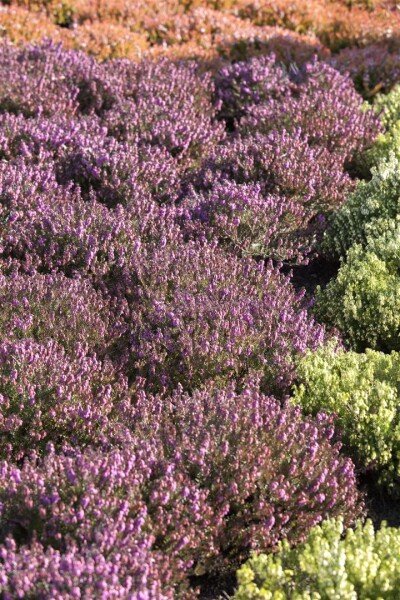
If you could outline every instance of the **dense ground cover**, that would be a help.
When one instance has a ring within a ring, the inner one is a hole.
[[[399,280],[400,106],[396,7],[389,2],[296,2],[291,3],[164,3],[3,3],[0,22],[5,22],[0,63],[0,598],[44,599],[95,598],[147,600],[217,596],[239,568],[237,598],[306,599],[396,598],[400,571],[397,529],[383,529],[370,504],[377,493],[398,497],[400,476],[399,417]],[[323,289],[309,283],[317,258],[335,275]],[[103,43],[83,52],[85,36],[101,32]],[[142,54],[123,45],[124,35],[143,43]],[[6,24],[13,17],[33,19],[19,31]],[[113,48],[110,30],[120,44]],[[307,288],[298,285],[300,271]]]

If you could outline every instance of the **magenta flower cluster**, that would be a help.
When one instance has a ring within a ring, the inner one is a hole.
[[[379,129],[379,121],[371,110],[362,111],[363,100],[356,91],[348,74],[343,75],[330,66],[315,60],[299,67],[293,66],[287,70],[276,62],[274,55],[267,57],[255,58],[241,63],[237,63],[223,70],[217,82],[217,96],[222,104],[222,114],[233,117],[239,132],[245,135],[250,135],[284,129],[291,131],[301,129],[311,145],[322,146],[340,158],[349,160],[354,154],[373,142]]]
[[[109,449],[64,449],[58,453],[50,443],[42,459],[35,453],[20,467],[4,461],[0,464],[0,497],[2,532],[6,540],[0,550],[0,586],[12,598],[17,591],[33,596],[46,586],[46,599],[57,593],[73,599],[75,586],[87,595],[92,588],[101,597],[128,598],[144,589],[152,599],[159,594],[172,599],[174,592],[184,594],[185,574],[220,571],[245,559],[251,549],[272,547],[283,536],[295,541],[302,540],[310,528],[328,515],[345,514],[348,523],[359,513],[360,506],[355,487],[354,468],[350,460],[339,456],[339,448],[329,442],[333,434],[332,419],[321,415],[314,421],[302,419],[299,409],[281,407],[278,402],[259,393],[255,387],[250,387],[237,395],[232,388],[212,394],[205,391],[187,395],[178,390],[170,397],[137,394],[134,407],[125,413],[125,422],[129,432],[122,446]],[[65,565],[58,576],[54,568],[43,570],[54,556],[56,565]]]
[[[226,212],[226,204],[218,199],[213,212],[218,217],[227,214],[231,228],[240,245],[249,250],[251,254],[286,260],[296,257],[301,260],[307,252],[307,248],[313,247],[324,227],[324,216],[336,207],[341,206],[347,196],[354,187],[354,182],[345,171],[341,160],[324,147],[310,145],[308,137],[300,128],[291,132],[274,130],[266,134],[256,133],[251,136],[236,136],[223,145],[216,146],[191,177],[191,186],[201,193],[189,202],[193,220],[198,220],[198,213],[204,202],[204,192],[218,197],[220,187],[228,190],[231,183],[244,184],[257,184],[262,197],[262,202],[267,204],[273,203],[272,211],[263,211],[263,218],[259,211],[260,194],[255,191],[248,190],[248,208],[245,214],[238,212],[232,201],[228,205],[230,211]],[[256,241],[244,226],[246,216],[249,221],[258,224]],[[212,214],[202,221],[215,231]],[[263,245],[262,253],[256,246],[252,249],[253,242]],[[282,215],[274,225],[274,213]],[[281,251],[275,251],[277,244]]]
[[[163,60],[157,63],[116,60],[99,63],[89,56],[48,43],[18,48],[5,42],[0,51],[0,597],[46,600],[84,598],[152,600],[196,597],[196,577],[230,572],[254,550],[272,550],[282,538],[299,543],[322,518],[341,515],[349,525],[362,509],[352,462],[343,455],[329,415],[307,418],[285,402],[295,378],[296,358],[327,340],[326,331],[308,314],[303,291],[296,291],[281,269],[283,262],[306,262],[329,215],[355,186],[347,164],[379,131],[378,119],[365,112],[350,80],[316,61],[287,71],[271,56],[226,66],[215,77],[197,62]]]

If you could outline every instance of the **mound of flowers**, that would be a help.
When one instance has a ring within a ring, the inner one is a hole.
[[[253,552],[273,554],[290,544],[297,553],[318,525],[332,518],[350,528],[366,509],[356,474],[378,468],[394,485],[397,476],[396,441],[397,355],[345,353],[336,330],[360,352],[369,344],[381,351],[397,349],[397,227],[383,235],[386,224],[397,219],[397,90],[372,105],[365,102],[348,75],[338,71],[320,44],[294,33],[285,55],[274,23],[254,24],[250,6],[216,18],[214,9],[199,7],[197,23],[189,10],[177,8],[177,20],[160,29],[158,20],[144,19],[148,47],[198,42],[202,22],[221,56],[241,58],[212,64],[187,57],[132,61],[119,56],[105,61],[50,41],[18,46],[4,40],[0,50],[0,597],[44,600],[86,598],[151,600],[196,597],[203,582],[227,580]],[[315,301],[296,279],[321,252],[334,261],[348,251],[347,262]],[[238,22],[261,28],[261,42],[247,40],[242,53],[232,40]],[[353,408],[363,404],[356,433],[345,402],[350,394]],[[57,17],[68,28],[75,18],[64,3]],[[368,268],[382,265],[377,285],[367,279]],[[364,375],[375,373],[375,384]]]

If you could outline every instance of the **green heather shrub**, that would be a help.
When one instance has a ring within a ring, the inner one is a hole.
[[[351,452],[360,466],[373,466],[377,468],[383,484],[393,491],[400,481],[400,414],[398,409],[400,401],[400,353],[394,352],[386,354],[368,349],[362,354],[337,349],[332,342],[314,352],[307,352],[298,365],[298,377],[299,385],[295,387],[292,402],[301,406],[306,413],[316,414],[320,411],[337,414],[337,426],[347,450]]]
[[[400,157],[400,120],[397,120],[386,134],[380,134],[372,147],[363,154],[367,164],[371,167],[379,164],[379,163],[388,159],[392,151],[398,160]]]
[[[381,529],[375,532],[370,519],[364,524],[357,522],[356,528],[347,530],[343,539],[344,528],[341,520],[329,520],[312,529],[305,543],[292,549],[286,541],[281,544],[276,554],[254,556],[240,568],[237,575],[238,581],[238,589],[234,596],[236,600],[398,600],[400,585],[400,530],[382,525]]]
[[[373,252],[382,260],[386,263],[387,266],[393,273],[400,274],[400,214],[392,219],[386,219],[384,218],[375,220],[366,226],[366,233],[367,245],[366,250]]]
[[[388,159],[391,151],[395,154],[397,158],[400,158],[400,85],[397,85],[388,95],[379,94],[375,101],[374,106],[375,111],[380,115],[381,121],[385,131],[378,136],[373,146],[365,151],[362,156],[363,164],[368,168],[378,165],[381,162]]]
[[[355,243],[365,244],[367,240],[367,234],[374,230],[377,219],[393,219],[400,215],[400,156],[391,151],[388,157],[384,159],[375,167],[371,168],[372,178],[369,182],[361,181],[354,192],[350,195],[347,201],[334,215],[322,243],[322,251],[325,255],[337,257],[344,257],[348,249]]]
[[[382,123],[386,129],[390,129],[400,118],[400,85],[397,85],[391,90],[389,94],[379,94],[376,98],[374,104],[375,109],[380,115]]]
[[[358,244],[352,247],[347,254],[347,260],[338,271],[337,277],[330,282],[324,290],[317,288],[314,309],[316,319],[340,330],[344,339],[354,351],[363,351],[367,347],[383,351],[400,350],[400,274],[396,261],[396,251],[400,267],[400,240],[396,241],[400,229],[387,231],[384,238],[374,240],[364,249]],[[386,221],[378,220],[378,232]]]

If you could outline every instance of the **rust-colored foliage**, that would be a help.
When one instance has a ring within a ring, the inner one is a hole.
[[[350,70],[362,92],[368,95],[377,86],[390,86],[395,77],[400,47],[400,10],[395,0],[134,0],[3,0],[0,10],[0,35],[15,42],[40,40],[45,37],[63,41],[66,47],[85,50],[99,58],[124,57],[135,60],[147,56],[151,58],[166,56],[174,60],[195,58],[205,63],[207,68],[219,66],[224,59],[241,60],[273,51],[284,62],[303,62],[316,54],[321,58],[345,50],[338,59],[338,66]],[[372,62],[365,72],[365,56]],[[380,72],[382,61],[389,66]]]

